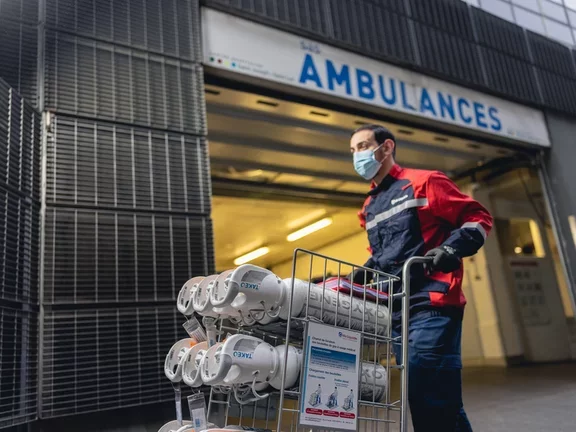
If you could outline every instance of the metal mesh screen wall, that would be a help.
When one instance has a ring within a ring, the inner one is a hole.
[[[120,308],[114,307],[69,311],[54,311],[46,315],[44,327],[44,348],[43,401],[43,417],[51,417],[160,402],[175,397],[170,383],[159,379],[159,371],[166,354],[175,340],[182,336],[178,331],[181,321],[172,305],[153,307],[149,306]]]
[[[160,54],[165,58],[170,57],[198,63],[200,53],[197,2],[187,0],[47,0],[46,21],[48,26],[57,30],[86,37],[90,39],[111,42],[117,47],[122,46]]]
[[[0,78],[0,428],[12,426],[34,420],[37,414],[38,324],[38,264],[40,208],[40,115],[13,89]]]
[[[0,306],[0,366],[1,370],[0,379],[0,429],[32,421],[37,418],[37,387],[38,353],[37,349],[38,339],[38,317],[37,313],[9,307]]]
[[[193,134],[203,134],[205,129],[202,101],[196,96],[202,92],[202,68],[195,63],[126,48],[56,32],[48,32],[46,47],[46,73],[47,93],[46,108],[69,114],[185,132]]]
[[[194,0],[4,0],[0,2],[0,76],[39,108],[51,112],[47,133],[43,292],[40,353],[42,363],[40,415],[45,418],[165,400],[172,392],[161,371],[161,358],[182,330],[172,310],[176,291],[192,274],[208,274],[213,268],[212,233],[202,70],[200,59],[199,4]],[[10,302],[6,311],[2,303],[0,427],[26,421],[36,417],[36,399],[16,400],[13,382],[21,382],[7,371],[10,364],[21,365],[19,355],[36,346],[38,324],[25,326],[39,314],[27,316],[19,304],[38,303],[38,275],[40,174],[39,149],[30,143],[33,136],[38,144],[41,121],[34,111],[0,84],[0,236],[0,301]],[[123,371],[124,381],[111,371],[124,369],[124,359],[118,338],[129,343],[127,334],[114,334],[130,316],[136,320],[131,333],[138,348],[136,375]],[[14,338],[4,331],[9,316],[25,336]],[[39,369],[32,352],[23,358],[23,368]],[[96,379],[87,382],[83,365],[89,364]],[[86,328],[94,329],[91,345],[83,342]],[[73,374],[64,373],[73,365]]]
[[[204,138],[197,136],[111,123],[105,123],[60,116],[53,123],[47,146],[47,160],[49,168],[47,175],[47,203],[72,205],[93,206],[109,208],[168,211],[205,215],[210,212],[210,202],[206,144]]]
[[[206,233],[210,228],[206,220],[197,216],[119,212],[104,210],[76,210],[55,208],[48,211],[46,217],[45,287],[44,300],[46,304],[101,304],[120,303],[125,304],[162,302],[173,305],[180,287],[192,274],[203,274],[211,258],[203,255],[208,240]]]
[[[326,26],[332,29],[331,38],[341,41],[352,48],[366,50],[379,56],[395,59],[400,62],[413,63],[416,58],[410,35],[410,24],[406,12],[406,8],[402,1],[372,2],[366,2],[327,0],[326,3],[328,24]],[[364,17],[369,20],[361,24],[359,18]],[[270,6],[274,2],[269,2],[268,10],[274,10]],[[292,12],[297,15],[296,11]]]
[[[47,133],[46,164],[46,199],[43,307],[44,311],[40,416],[48,418],[164,401],[173,398],[173,389],[162,373],[163,358],[176,339],[186,336],[174,306],[179,287],[193,275],[213,272],[212,227],[210,216],[210,190],[202,70],[200,63],[199,3],[194,0],[46,0],[45,61],[43,71],[46,109],[53,114]]]
[[[37,90],[38,18],[38,0],[2,0],[0,4],[0,77],[32,104],[36,105]]]

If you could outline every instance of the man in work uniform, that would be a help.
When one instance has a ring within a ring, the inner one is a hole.
[[[432,432],[473,431],[463,408],[461,374],[461,336],[463,313],[466,301],[461,289],[463,273],[462,258],[474,255],[483,245],[492,225],[492,217],[482,205],[462,193],[448,177],[440,172],[402,168],[394,162],[396,146],[394,135],[381,125],[365,125],[353,132],[350,143],[355,169],[359,175],[371,182],[371,189],[360,214],[361,225],[366,229],[370,245],[371,256],[365,267],[401,276],[404,261],[413,256],[429,256],[432,260],[425,270],[422,265],[411,274],[409,337],[409,402],[415,432]],[[393,308],[394,332],[398,336],[400,329],[400,306],[395,304]],[[359,284],[371,277],[360,271],[351,276]],[[400,346],[395,346],[397,361],[402,362]]]

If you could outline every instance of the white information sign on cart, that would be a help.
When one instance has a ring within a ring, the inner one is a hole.
[[[357,430],[358,413],[359,377],[361,342],[361,337],[359,333],[327,325],[309,322],[306,337],[304,367],[301,383],[302,393],[299,420],[299,425],[334,430]]]

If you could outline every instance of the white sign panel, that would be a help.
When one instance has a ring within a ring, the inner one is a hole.
[[[511,268],[523,321],[526,326],[545,326],[550,324],[552,320],[550,311],[546,300],[545,283],[542,279],[542,269],[539,260],[521,259],[513,257],[509,259],[509,264]]]
[[[332,430],[357,430],[358,408],[359,392],[358,394],[361,340],[359,333],[309,321],[307,333],[303,375],[301,385],[302,392],[299,421],[300,425]]]
[[[454,125],[543,146],[551,146],[543,112],[484,94],[329,46],[216,11],[203,8],[203,23],[204,61],[207,65],[267,80],[299,87],[360,102],[411,115],[423,117]]]

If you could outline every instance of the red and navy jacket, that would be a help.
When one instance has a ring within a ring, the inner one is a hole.
[[[359,216],[361,220],[361,224],[367,231],[372,256],[365,266],[401,277],[403,265],[407,259],[413,256],[424,256],[429,250],[444,245],[450,246],[460,258],[474,255],[483,245],[493,223],[491,215],[481,204],[461,192],[453,182],[441,172],[412,169],[405,169],[395,165],[389,174],[379,185],[373,184]],[[434,307],[447,307],[464,308],[466,301],[462,291],[463,265],[455,272],[448,274],[436,272],[427,275],[421,267],[416,265],[412,274],[410,304],[412,310]],[[400,289],[395,285],[394,291]]]

